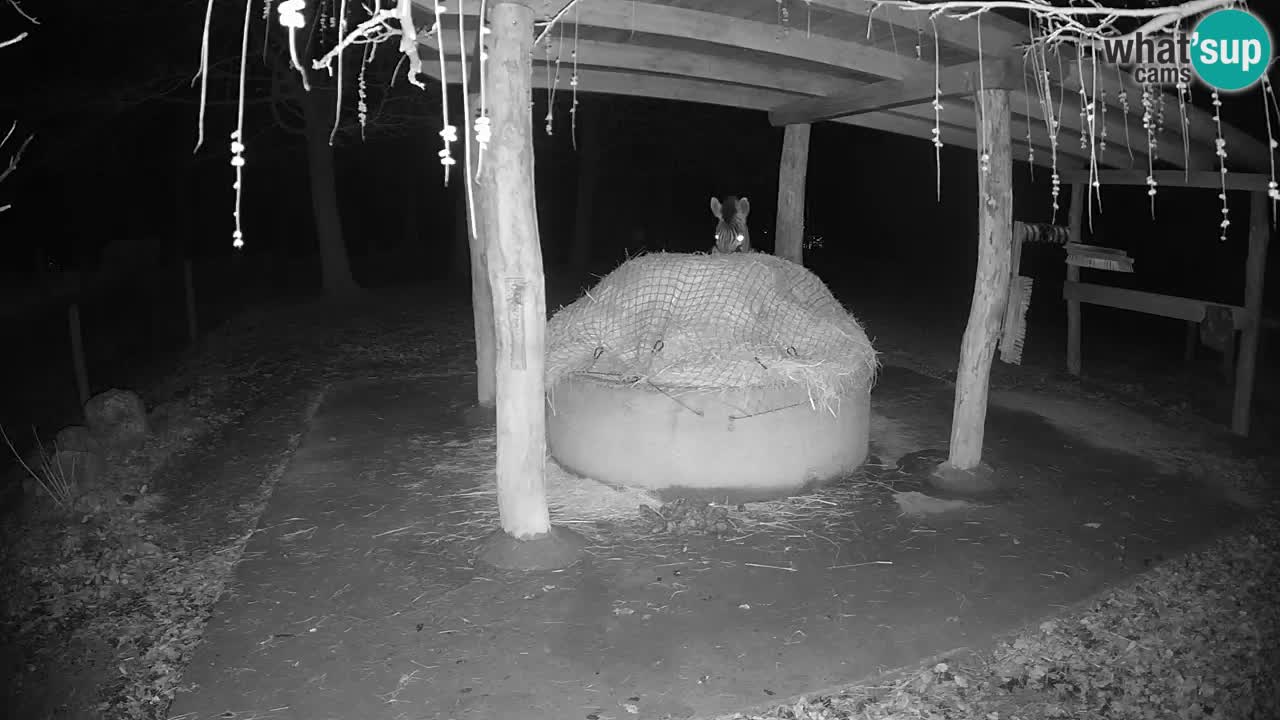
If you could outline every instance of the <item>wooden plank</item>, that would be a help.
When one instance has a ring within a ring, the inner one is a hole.
[[[1245,290],[1244,298],[1245,315],[1237,366],[1232,421],[1233,433],[1244,436],[1249,435],[1251,416],[1251,404],[1258,361],[1258,349],[1262,333],[1262,319],[1267,251],[1271,236],[1269,198],[1265,191],[1252,194],[1249,245],[1246,267]]]
[[[486,96],[495,131],[484,165],[481,185],[484,201],[497,221],[485,249],[496,326],[497,446],[496,478],[501,529],[517,540],[528,540],[550,533],[550,524],[545,492],[544,468],[546,455],[544,374],[545,322],[545,281],[535,218],[533,189],[529,181],[533,167],[531,96],[533,13],[529,7],[506,0],[492,5],[492,43],[489,52]]]
[[[1069,375],[1080,376],[1082,369],[1081,338],[1082,334],[1080,301],[1067,297],[1068,313],[1067,363]],[[1081,242],[1083,227],[1084,204],[1086,199],[1088,186],[1083,183],[1072,183],[1068,227],[1069,237],[1068,244]],[[1066,281],[1068,285],[1079,282],[1081,268],[1068,264],[1066,271]]]
[[[935,99],[946,100],[961,96],[971,96],[981,88],[1013,90],[1024,86],[1022,64],[1019,60],[1007,59],[970,63],[937,70],[918,71],[901,80],[891,80],[864,86],[838,95],[795,101],[770,111],[770,121],[775,127],[797,123],[809,123],[930,102]]]
[[[809,124],[786,125],[779,167],[779,178],[775,242],[775,255],[802,265],[804,232],[806,184],[811,128]]]
[[[1193,299],[1088,283],[1067,281],[1064,286],[1064,298],[1080,302],[1200,323],[1205,317],[1206,307],[1210,305],[1218,306],[1223,304]],[[1247,322],[1247,310],[1240,306],[1222,305],[1231,309],[1234,327],[1241,330]]]
[[[990,369],[999,337],[1010,285],[1013,242],[1013,202],[1009,94],[1008,90],[987,90],[979,93],[979,146],[988,156],[987,167],[979,167],[978,209],[979,213],[978,263],[973,296],[968,323],[963,337],[957,376],[948,465],[955,470],[970,471],[977,469],[981,462],[988,397]]]
[[[1152,174],[1159,187],[1221,189],[1224,181],[1220,172],[1209,171],[1156,170]],[[1270,179],[1268,174],[1243,172],[1228,172],[1224,179],[1227,190],[1267,191]],[[1130,185],[1145,186],[1148,172],[1144,170],[1115,170],[1106,169],[1097,171],[1096,178],[1101,185]],[[1062,182],[1085,183],[1090,181],[1089,172],[1085,170],[1076,170],[1061,173]]]

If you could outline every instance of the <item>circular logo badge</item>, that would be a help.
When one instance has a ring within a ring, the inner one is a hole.
[[[1258,82],[1267,70],[1272,60],[1272,43],[1269,30],[1261,20],[1250,12],[1237,9],[1222,9],[1208,14],[1196,25],[1193,36],[1192,64],[1199,75],[1207,84],[1219,90],[1232,91],[1243,90]]]

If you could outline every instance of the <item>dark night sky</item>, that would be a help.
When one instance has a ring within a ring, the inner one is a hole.
[[[79,1],[49,6],[28,41],[5,50],[7,69],[21,68],[21,78],[3,92],[4,115],[39,133],[24,165],[3,190],[15,207],[2,218],[12,251],[3,255],[6,271],[32,268],[37,245],[63,266],[91,265],[104,242],[120,235],[153,238],[158,251],[179,253],[185,238],[193,254],[207,258],[230,253],[232,193],[227,144],[235,109],[224,105],[209,108],[205,150],[192,155],[196,126],[195,89],[186,89],[163,101],[135,104],[121,99],[151,93],[156,77],[180,77],[196,68],[203,3],[186,1],[156,9],[106,13]],[[641,230],[646,248],[706,249],[713,224],[706,202],[712,193],[750,196],[756,245],[770,248],[782,130],[770,127],[763,113],[661,101],[589,96],[607,135],[594,228],[613,264]],[[813,132],[809,181],[809,232],[822,235],[829,249],[818,258],[827,272],[841,272],[870,257],[913,259],[923,277],[959,277],[956,263],[972,263],[976,223],[973,152],[951,147],[942,152],[942,202],[936,201],[933,149],[927,141],[826,123]],[[448,262],[455,224],[454,188],[444,189],[436,160],[438,120],[423,117],[414,137],[345,146],[337,152],[343,226],[353,255],[415,242],[439,251],[442,266]],[[1141,259],[1144,288],[1237,302],[1245,234],[1237,231],[1224,247],[1217,239],[1215,193],[1163,190],[1152,223],[1143,189],[1107,188],[1095,242],[1124,248]],[[304,150],[299,139],[272,130],[266,112],[251,109],[245,211],[248,253],[307,254],[313,245]],[[535,113],[540,223],[548,261],[555,262],[572,231],[577,155],[570,145],[567,105],[558,107],[556,135],[544,136],[545,94],[537,93]],[[1050,221],[1048,172],[1017,163],[1017,219]],[[1263,137],[1261,96],[1256,92],[1228,102],[1225,119]],[[418,236],[406,241],[404,208],[417,197]],[[1232,196],[1238,231],[1247,225],[1247,198]],[[1194,274],[1208,272],[1218,285],[1205,291]],[[63,44],[72,27],[95,29],[77,33],[74,50]]]

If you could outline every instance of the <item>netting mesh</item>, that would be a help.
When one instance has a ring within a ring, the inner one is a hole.
[[[631,259],[612,272],[578,300],[556,313],[548,323],[547,387],[575,373],[583,373],[618,382],[646,382],[662,388],[721,389],[805,385],[812,400],[824,407],[851,385],[870,386],[878,366],[876,354],[861,325],[841,305],[816,275],[799,265],[765,253],[739,253],[723,255],[655,253]]]

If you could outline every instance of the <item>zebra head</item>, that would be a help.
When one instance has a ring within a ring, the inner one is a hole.
[[[713,196],[710,202],[711,211],[718,221],[715,232],[715,244],[712,252],[721,253],[744,252],[750,251],[750,237],[746,222],[749,211],[749,202],[746,197],[738,198],[734,196],[728,196],[723,204],[719,199]]]

